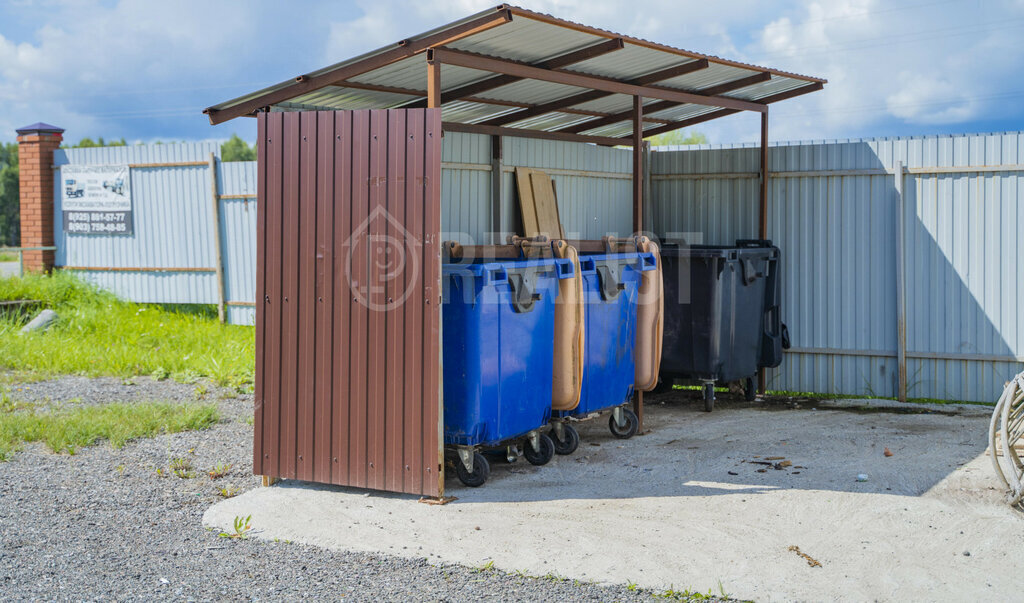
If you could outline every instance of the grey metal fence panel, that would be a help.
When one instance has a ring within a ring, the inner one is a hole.
[[[132,301],[172,303],[218,303],[209,168],[204,165],[133,168],[131,172],[135,233],[131,236],[65,235],[57,223],[57,265],[93,269],[77,271],[85,278]],[[579,144],[504,138],[502,234],[514,231],[517,218],[513,167],[522,166],[549,169],[556,184],[561,215],[569,236],[594,239],[607,234],[625,235],[631,231],[630,151]],[[217,171],[227,319],[234,324],[254,324],[256,198],[256,162],[217,162]],[[442,237],[466,243],[487,243],[492,240],[491,143],[489,136],[448,132],[443,140],[442,201]],[[210,152],[220,155],[215,143],[202,143],[59,150],[56,164],[146,164],[208,161]],[[152,268],[175,268],[187,270],[157,272]],[[133,268],[137,271],[110,270],[114,268]],[[60,198],[55,209],[60,214]]]
[[[795,346],[780,368],[768,374],[771,389],[891,396],[897,395],[897,357],[896,220],[899,200],[893,171],[900,160],[906,168],[903,191],[906,286],[908,396],[993,402],[1008,377],[1021,369],[1024,358],[1024,324],[1016,302],[1024,293],[1024,242],[1017,236],[1024,197],[1021,182],[1024,157],[1024,132],[774,144],[769,151],[769,201],[768,234],[783,251],[783,313]],[[685,233],[708,244],[728,244],[757,234],[758,167],[756,146],[704,146],[652,153],[652,222],[656,234]]]
[[[491,193],[490,138],[483,135],[446,132],[442,144],[442,179],[441,188],[442,236],[443,240],[453,240],[465,244],[480,244],[489,243],[488,234],[491,230]]]
[[[255,320],[254,298],[256,286],[256,255],[257,177],[256,162],[229,162],[218,163],[221,219],[221,238],[223,249],[224,272],[228,322],[234,324],[253,325]]]
[[[628,150],[612,149],[586,144],[504,137],[503,142],[501,241],[505,235],[515,231],[518,218],[514,172],[516,166],[547,169],[555,183],[561,220],[569,238],[599,238],[605,234],[626,235],[631,232],[631,155]],[[446,133],[443,143],[442,198],[443,206],[442,225],[443,237],[466,244],[491,242],[493,204],[491,198],[491,144],[489,135]]]
[[[133,209],[134,234],[126,236],[64,234],[61,221],[60,170],[55,169],[55,219],[56,265],[75,268],[82,277],[129,300],[143,302],[186,303],[215,303],[217,295],[215,275],[209,171],[206,166],[134,167],[130,172]],[[220,153],[215,143],[195,143],[58,150],[55,154],[55,165],[78,164],[151,164],[207,161],[211,152]],[[156,271],[152,268],[176,269],[172,271]]]

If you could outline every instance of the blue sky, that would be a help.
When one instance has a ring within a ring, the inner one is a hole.
[[[14,140],[14,128],[41,120],[66,128],[67,140],[101,136],[136,141],[225,139],[235,132],[252,141],[255,135],[254,120],[238,119],[213,128],[200,112],[204,107],[394,42],[498,3],[463,0],[434,3],[391,0],[308,1],[178,1],[0,0],[0,141]],[[747,0],[689,1],[538,0],[521,5],[561,17],[718,56],[830,79],[824,91],[773,106],[771,139],[786,140],[994,131],[1024,129],[1024,84],[1019,76],[1024,62],[1024,0],[836,0],[776,2]],[[758,135],[757,116],[738,115],[699,126],[713,143],[754,141]]]

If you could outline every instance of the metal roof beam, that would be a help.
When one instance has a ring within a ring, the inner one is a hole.
[[[299,96],[393,63],[425,51],[433,46],[451,43],[472,35],[507,23],[512,20],[512,12],[503,6],[494,13],[417,40],[404,40],[397,43],[395,47],[357,62],[341,66],[318,75],[302,75],[295,78],[296,82],[286,87],[260,94],[227,108],[218,110],[211,107],[203,111],[208,114],[211,124],[218,124],[240,116],[249,115],[265,107],[292,99]]]
[[[565,111],[568,107],[612,96],[612,93],[600,91],[590,91],[538,105],[534,108],[483,122],[489,125],[503,125],[547,113],[558,111]],[[629,81],[630,84],[645,85],[708,68],[710,62],[706,59],[699,59],[677,66],[651,73]]]
[[[618,138],[580,135],[539,130],[490,126],[479,124],[471,124],[452,122],[442,122],[443,131],[483,134],[498,136],[505,136],[574,142],[591,143],[606,146],[615,146],[623,143]]]
[[[500,73],[576,87],[614,93],[710,106],[762,112],[766,109],[762,104],[724,97],[710,97],[674,89],[662,87],[636,85],[624,81],[562,70],[558,71],[544,69],[471,53],[439,47],[428,51],[433,59],[444,63],[467,68]]]
[[[769,80],[772,76],[767,71],[742,78],[730,82],[694,91],[699,94],[716,95],[744,88],[751,85]],[[573,133],[578,133],[632,119],[633,111],[629,110],[557,130]],[[660,101],[643,107],[645,115],[687,104],[670,101]]]
[[[740,111],[732,109],[727,109],[713,112],[646,130],[643,135],[644,138],[672,131],[689,126],[734,114]],[[764,98],[756,101],[765,105],[823,89],[823,84],[818,82]],[[620,137],[620,141],[631,140],[631,136]]]
[[[624,48],[624,41],[620,38],[612,38],[566,54],[530,64],[531,66],[546,69],[559,69],[566,66],[588,60]],[[475,95],[522,80],[524,78],[505,74],[490,77],[441,93],[441,104]],[[420,108],[421,105],[425,106],[425,101],[417,101],[402,108]]]
[[[425,97],[427,93],[423,90],[345,81],[333,85],[340,87],[390,93],[415,97]],[[518,108],[529,110],[537,105],[523,102],[470,96],[459,100],[467,102]],[[570,114],[596,117],[606,117],[610,114],[606,112],[570,108],[563,111]],[[663,118],[644,118],[649,121],[664,123],[671,121]],[[408,104],[395,108],[411,108]]]

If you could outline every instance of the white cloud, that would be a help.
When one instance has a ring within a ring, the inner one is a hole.
[[[14,127],[41,120],[67,127],[71,138],[100,135],[142,139],[157,137],[198,139],[249,127],[242,121],[211,129],[197,112],[200,108],[396,41],[493,6],[495,0],[458,0],[432,4],[402,0],[311,1],[286,11],[274,0],[157,3],[140,0],[0,4],[0,139],[12,139]],[[772,108],[771,131],[773,139],[847,137],[932,128],[968,128],[973,121],[998,116],[1021,116],[1020,87],[1011,76],[1024,61],[1024,47],[1018,40],[1024,21],[1024,0],[990,0],[967,3],[949,0],[908,0],[900,4],[879,0],[805,0],[784,4],[744,0],[698,3],[658,0],[629,3],[616,0],[536,0],[529,9],[691,50],[830,79],[824,91],[780,103]],[[741,115],[698,126],[715,142],[755,140],[759,130],[756,116]]]
[[[945,1],[919,2],[898,5],[877,0],[849,0],[832,2],[805,1],[797,13],[775,20],[765,26],[747,54],[761,56],[757,62],[828,78],[824,91],[773,106],[772,135],[777,140],[871,135],[872,128],[901,129],[960,124],[1001,115],[1021,114],[1009,93],[1020,88],[1005,76],[1024,60],[1024,48],[1015,40],[1024,24],[1024,7],[1020,2],[968,3]]]

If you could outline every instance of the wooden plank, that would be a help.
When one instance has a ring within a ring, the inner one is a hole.
[[[538,220],[539,232],[551,239],[560,239],[564,237],[555,194],[550,177],[542,171],[533,170],[529,177],[532,188],[536,214]]]
[[[533,169],[520,167],[516,167],[515,172],[517,187],[519,204],[524,236],[533,237],[539,235],[539,221],[537,216],[530,175]]]

